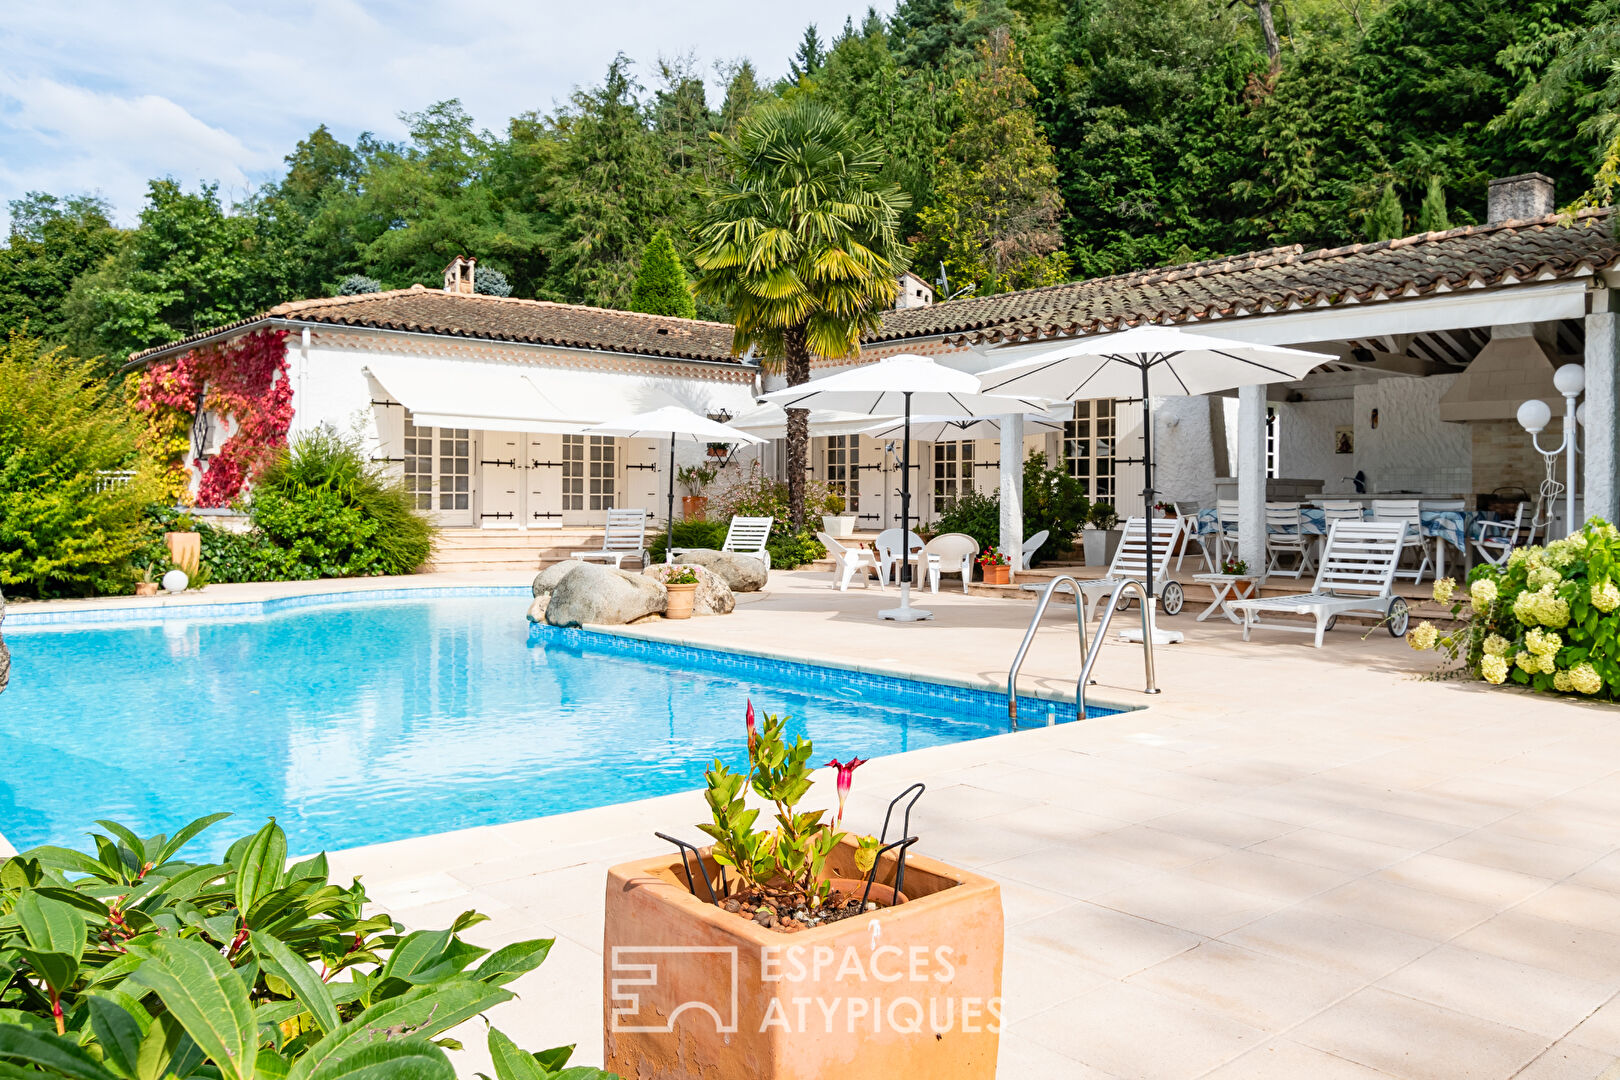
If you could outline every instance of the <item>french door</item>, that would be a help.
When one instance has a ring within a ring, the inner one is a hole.
[[[936,518],[956,505],[957,500],[974,489],[974,440],[933,443],[933,496],[932,517]]]
[[[404,481],[416,507],[443,526],[469,526],[473,524],[473,443],[471,431],[464,428],[437,428],[417,425],[408,411],[404,419]]]
[[[562,436],[562,463],[561,478],[562,510],[566,524],[587,524],[600,523],[606,510],[616,507],[619,493],[619,442],[611,437],[568,434]]]

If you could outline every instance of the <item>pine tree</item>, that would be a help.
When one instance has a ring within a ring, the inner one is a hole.
[[[976,284],[981,295],[1066,281],[1070,262],[1062,250],[1061,204],[1054,153],[1038,125],[1032,106],[1035,90],[1023,72],[1021,55],[1008,32],[1001,29],[980,47],[980,67],[957,81],[955,93],[961,120],[946,146],[934,184],[934,202],[920,214],[923,233],[919,264],[930,267],[943,260],[953,281]]]
[[[1373,242],[1395,239],[1404,235],[1404,216],[1400,201],[1392,183],[1385,185],[1379,198],[1366,215],[1364,225],[1367,240]]]
[[[631,292],[630,311],[687,318],[696,318],[696,306],[686,273],[672,239],[666,229],[659,229],[644,248],[640,265]]]
[[[1441,232],[1450,228],[1444,188],[1439,176],[1431,176],[1428,182],[1426,193],[1418,211],[1417,228],[1419,232]]]
[[[826,51],[815,24],[811,23],[807,26],[800,44],[790,65],[790,77],[793,82],[802,82],[818,73],[825,61]]]

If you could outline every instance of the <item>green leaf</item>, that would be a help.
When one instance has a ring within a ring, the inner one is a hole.
[[[255,1065],[255,1080],[284,1080],[291,1068],[291,1060],[271,1050],[261,1047]]]
[[[38,859],[27,859],[21,856],[15,856],[0,860],[0,889],[19,891],[36,886],[43,879],[43,871]]]
[[[124,1006],[105,997],[90,995],[85,999],[90,1013],[91,1028],[103,1052],[104,1063],[120,1075],[133,1080],[138,1074],[138,1060],[143,1033],[140,1025]]]
[[[534,1053],[534,1057],[547,1072],[556,1072],[565,1068],[575,1049],[577,1044],[570,1044]]]
[[[159,938],[144,947],[148,960],[132,975],[130,980],[153,990],[210,1060],[231,1080],[248,1080],[252,1075],[258,1039],[247,992],[227,961],[213,949],[196,939]]]
[[[134,858],[135,871],[138,875],[148,861],[145,844],[139,837],[126,827],[108,820],[97,820],[96,824],[104,828],[115,836]]]
[[[288,868],[286,875],[288,881],[301,880],[313,880],[321,882],[325,882],[329,876],[329,869],[326,854],[323,852],[299,862]]]
[[[251,944],[266,971],[274,974],[292,987],[295,996],[308,1010],[324,1035],[330,1033],[340,1027],[341,1021],[326,986],[306,962],[275,937],[261,932],[253,932],[250,937]]]
[[[84,917],[78,909],[59,900],[42,896],[36,891],[29,891],[22,894],[16,903],[14,912],[30,946],[41,952],[66,954],[76,962],[82,957],[85,945],[86,925]]]
[[[324,1037],[296,1062],[288,1080],[308,1080],[329,1062],[349,1056],[369,1041],[378,1037],[397,1038],[408,1034],[420,1038],[430,1038],[459,1024],[514,996],[510,991],[462,978],[443,983],[419,987],[371,1006],[336,1031]]]
[[[106,879],[109,869],[100,862],[81,852],[54,846],[47,845],[31,849],[23,854],[37,859],[48,868],[88,874],[100,879]]]
[[[497,1080],[545,1080],[547,1072],[532,1055],[518,1048],[513,1041],[497,1029],[490,1027],[487,1044]]]
[[[228,812],[220,812],[196,819],[181,829],[163,845],[154,861],[158,865],[165,863],[181,850],[190,840],[212,825],[232,815]]]
[[[261,898],[282,886],[287,854],[285,835],[272,817],[241,850],[236,863],[235,899],[238,910],[245,913]]]
[[[495,951],[485,958],[471,974],[473,979],[498,985],[505,985],[521,975],[537,968],[543,963],[554,943],[554,939],[535,939],[510,944]]]
[[[58,994],[62,993],[73,981],[77,974],[79,966],[78,960],[72,956],[64,953],[44,952],[24,948],[18,950],[18,955],[25,959],[36,974],[42,979]]]
[[[454,1080],[454,1069],[444,1051],[421,1039],[378,1041],[362,1047],[347,1057],[327,1061],[313,1076],[311,1080]]]
[[[43,1070],[57,1073],[80,1080],[109,1080],[113,1076],[84,1049],[71,1039],[53,1034],[33,1031],[22,1027],[0,1026],[0,1058],[19,1060],[36,1066]]]

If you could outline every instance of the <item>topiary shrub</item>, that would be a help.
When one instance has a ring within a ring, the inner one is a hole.
[[[445,1050],[462,1048],[444,1033],[515,995],[505,986],[543,964],[553,940],[522,940],[489,952],[459,935],[487,918],[469,909],[447,929],[407,931],[384,913],[373,911],[359,879],[345,887],[331,882],[324,853],[287,865],[288,838],[274,821],[231,845],[220,862],[181,859],[186,844],[227,813],[196,820],[173,835],[142,837],[115,822],[99,821],[94,855],[46,845],[0,861],[0,968],[0,1075],[75,1080],[135,1080],[171,1077],[264,1080],[294,1076],[354,1080],[454,1080],[456,1070]],[[492,1027],[487,1038],[497,1080],[608,1080],[600,1070],[566,1067],[571,1045],[529,1055]]]
[[[696,317],[696,306],[687,275],[674,244],[667,230],[659,229],[644,247],[640,266],[633,283],[630,305],[631,311],[692,319]]]
[[[129,560],[145,541],[143,511],[157,490],[151,470],[137,468],[137,422],[119,398],[106,392],[92,365],[45,346],[37,340],[12,333],[0,348],[0,580],[15,595],[45,596],[88,593],[117,587],[127,575]]]
[[[281,576],[300,578],[411,574],[420,567],[431,553],[432,526],[415,509],[403,485],[367,460],[358,442],[345,439],[327,425],[300,436],[265,471],[250,495],[249,510],[254,526],[273,547],[266,552]]]
[[[1469,573],[1467,593],[1454,599],[1455,580],[1443,579],[1434,584],[1433,599],[1450,606],[1458,626],[1444,632],[1427,620],[1408,630],[1407,641],[1414,649],[1442,651],[1450,660],[1442,675],[1477,678],[1493,684],[1511,682],[1540,691],[1580,694],[1605,700],[1620,700],[1620,529],[1594,518],[1580,532],[1542,547],[1515,548],[1502,568],[1482,564]]]

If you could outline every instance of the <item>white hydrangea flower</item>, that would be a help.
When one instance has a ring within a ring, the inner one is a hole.
[[[1473,608],[1476,613],[1485,613],[1497,599],[1498,591],[1495,582],[1487,578],[1481,578],[1473,583],[1470,587],[1470,597]]]
[[[1432,596],[1435,602],[1444,605],[1450,603],[1456,588],[1456,581],[1451,577],[1436,580],[1433,585]]]
[[[1610,613],[1620,606],[1620,588],[1611,581],[1605,580],[1601,583],[1592,585],[1590,589],[1590,599],[1593,606],[1602,613]]]
[[[1603,688],[1603,683],[1601,678],[1590,663],[1583,662],[1573,666],[1569,672],[1570,681],[1574,689],[1580,693],[1590,695],[1599,693]]]
[[[1574,688],[1568,671],[1564,670],[1558,670],[1553,673],[1553,685],[1554,689],[1560,692],[1569,692]]]
[[[1526,651],[1521,650],[1515,654],[1514,664],[1528,674],[1536,674],[1540,667],[1540,658]]]
[[[1485,680],[1494,685],[1500,685],[1506,680],[1509,670],[1508,665],[1504,657],[1487,655],[1481,660],[1481,671]]]
[[[1531,589],[1540,590],[1551,585],[1555,585],[1563,579],[1559,571],[1549,566],[1541,566],[1531,570],[1528,576],[1528,584]]]
[[[1561,636],[1556,633],[1543,631],[1538,628],[1530,630],[1526,636],[1526,647],[1532,653],[1539,656],[1550,657],[1556,654],[1563,644]]]
[[[1510,641],[1498,634],[1493,633],[1487,636],[1483,644],[1484,654],[1492,656],[1505,657],[1510,646]]]
[[[1415,650],[1424,651],[1433,649],[1438,639],[1438,630],[1430,621],[1422,621],[1408,633],[1407,638],[1410,647]]]

